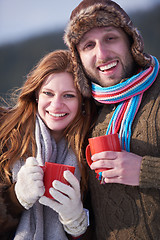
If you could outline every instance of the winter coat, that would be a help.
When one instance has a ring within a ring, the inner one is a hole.
[[[22,213],[25,209],[21,206],[16,197],[14,189],[14,184],[10,184],[6,182],[5,184],[1,182],[0,185],[0,239],[3,240],[9,240],[13,238],[15,231],[17,227]]]
[[[91,239],[104,240],[131,240],[136,239],[155,240],[160,238],[160,75],[159,75],[153,85],[144,93],[140,107],[132,125],[131,148],[131,152],[143,157],[140,172],[139,186],[132,186],[120,184],[100,184],[96,177],[95,172],[88,167],[89,185],[88,191],[90,194],[91,208],[93,211],[93,215],[91,218],[91,225],[93,234]],[[103,135],[105,135],[107,127],[115,108],[115,105],[104,105],[100,110],[98,119],[92,133],[92,137]]]

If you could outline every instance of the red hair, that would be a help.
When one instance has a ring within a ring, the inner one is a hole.
[[[73,65],[70,52],[66,50],[58,50],[50,53],[45,56],[35,67],[29,74],[26,81],[20,90],[17,100],[17,104],[12,108],[4,111],[3,112],[1,108],[0,121],[1,122],[0,129],[0,171],[1,179],[3,174],[4,181],[10,181],[10,168],[17,160],[22,159],[26,160],[27,157],[32,156],[36,157],[36,146],[34,133],[35,131],[35,122],[37,110],[36,94],[42,85],[47,76],[53,73],[68,72],[72,74],[74,79]],[[86,181],[85,173],[84,169],[83,152],[83,147],[84,141],[91,124],[92,110],[93,109],[90,105],[90,100],[86,98],[83,98],[78,89],[75,82],[75,87],[77,88],[79,101],[79,109],[77,114],[75,118],[66,129],[64,135],[67,138],[69,146],[71,146],[77,156],[81,172],[83,185],[85,185]],[[82,104],[84,108],[83,110],[86,112],[86,115],[83,114],[82,109]]]

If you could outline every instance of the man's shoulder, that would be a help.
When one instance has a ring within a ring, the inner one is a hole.
[[[149,89],[146,91],[153,95],[160,93],[160,70],[156,78],[156,79]]]

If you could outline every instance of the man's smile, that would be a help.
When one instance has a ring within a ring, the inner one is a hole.
[[[118,63],[118,61],[114,61],[114,62],[104,65],[100,66],[98,66],[98,69],[103,72],[111,69],[117,65]]]

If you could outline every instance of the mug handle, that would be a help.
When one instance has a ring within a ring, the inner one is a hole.
[[[90,166],[93,162],[91,159],[90,145],[88,144],[86,148],[86,157],[88,165]]]
[[[46,166],[44,165],[45,166],[40,166],[45,173]]]
[[[86,148],[86,157],[88,165],[90,166],[93,162],[91,159],[90,145],[88,144]],[[105,168],[101,169],[95,169],[95,171],[97,174],[103,171],[108,170],[108,168],[103,169]]]

